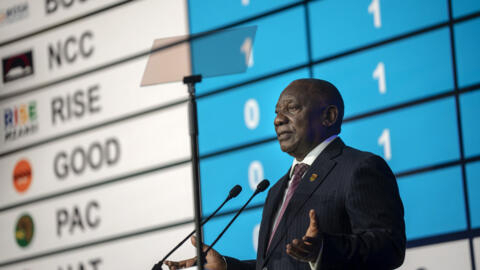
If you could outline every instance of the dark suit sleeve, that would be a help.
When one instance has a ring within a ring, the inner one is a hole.
[[[333,267],[360,269],[394,269],[403,263],[405,251],[405,237],[404,212],[395,177],[383,159],[377,156],[370,156],[353,169],[346,189],[345,206],[352,230],[351,234],[322,234],[323,244],[320,262],[317,266],[318,269]]]
[[[225,258],[227,265],[227,270],[255,270],[256,262],[255,260],[244,260],[242,261],[231,257],[225,256],[223,257]]]

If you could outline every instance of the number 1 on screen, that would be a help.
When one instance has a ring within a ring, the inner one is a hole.
[[[247,37],[244,41],[240,49],[241,52],[245,54],[245,63],[248,67],[252,67],[254,63],[253,57],[253,53],[252,40],[250,37]]]
[[[392,156],[391,147],[390,132],[388,128],[382,131],[382,133],[378,139],[378,144],[382,146],[383,146],[384,157],[386,161],[391,160]]]
[[[387,90],[386,85],[385,66],[383,62],[379,62],[376,67],[372,74],[372,77],[377,80],[378,80],[378,89],[380,94],[385,94]]]
[[[372,0],[368,8],[368,12],[372,14],[373,14],[374,22],[374,27],[376,28],[380,28],[381,26],[381,19],[380,4],[380,0]]]

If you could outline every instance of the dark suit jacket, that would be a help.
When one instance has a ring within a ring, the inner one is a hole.
[[[302,179],[290,202],[274,236],[270,249],[266,251],[274,216],[280,206],[289,178],[289,172],[270,189],[264,207],[259,236],[257,259],[252,261],[241,261],[227,257],[228,270],[245,269],[265,269],[274,270],[301,269],[310,270],[309,264],[298,261],[286,254],[286,245],[296,238],[300,239],[305,233],[309,224],[309,209],[315,209],[323,243],[320,254],[321,258],[317,268],[322,270],[331,269],[394,269],[403,263],[406,243],[403,205],[401,201],[395,177],[385,161],[381,157],[346,146],[338,137],[319,155]]]

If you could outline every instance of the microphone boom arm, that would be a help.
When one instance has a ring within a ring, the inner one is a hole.
[[[235,187],[231,189],[229,195],[217,209],[209,216],[204,220],[202,221],[200,226],[202,226],[207,222],[214,216],[215,216],[220,209],[231,199],[237,196],[242,190],[241,186],[237,185]],[[156,264],[153,266],[152,270],[161,270],[161,267],[165,260],[174,252],[193,235],[196,231],[195,229],[188,235],[167,254]]]
[[[255,196],[261,192],[262,192],[267,188],[269,184],[268,180],[263,180],[257,187],[255,191],[249,199],[240,209],[228,224],[217,237],[204,253],[204,257],[208,253],[223,235],[226,231],[232,224],[240,214],[246,207]]]

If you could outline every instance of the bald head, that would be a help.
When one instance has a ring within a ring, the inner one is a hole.
[[[278,140],[283,151],[288,153],[301,161],[312,149],[327,138],[340,132],[344,107],[342,98],[336,87],[326,81],[315,79],[300,79],[292,82],[284,89],[280,96],[276,106],[276,116],[274,122]]]
[[[299,91],[305,95],[309,97],[312,107],[320,108],[327,106],[332,105],[336,107],[338,111],[338,116],[335,123],[332,127],[333,133],[340,133],[344,114],[344,104],[343,99],[339,91],[334,85],[327,81],[319,79],[309,78],[299,79],[295,80],[289,84],[285,90],[291,88]]]

